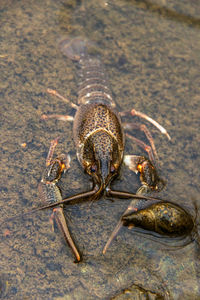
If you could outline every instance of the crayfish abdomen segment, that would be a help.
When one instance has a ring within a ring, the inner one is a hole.
[[[80,82],[79,80],[78,102],[79,104],[96,103],[103,103],[107,105],[110,105],[115,108],[115,104],[112,98],[112,94],[109,87],[101,60],[100,60],[91,56],[86,55],[80,59],[79,64],[82,70],[79,72]]]

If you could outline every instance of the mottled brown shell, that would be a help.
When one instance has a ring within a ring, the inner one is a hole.
[[[124,136],[122,127],[120,119],[110,106],[102,104],[94,103],[92,104],[81,105],[77,111],[75,118],[73,130],[74,141],[76,146],[78,159],[83,166],[92,160],[93,153],[94,149],[92,149],[94,140],[93,136],[98,133],[99,138],[95,143],[104,143],[105,148],[110,146],[110,143],[107,143],[108,139],[105,136],[109,137],[113,147],[112,152],[113,150],[114,161],[112,162],[120,165],[122,161],[124,148]]]
[[[167,235],[165,236],[175,237],[186,236],[191,232],[194,227],[194,222],[192,217],[186,210],[179,206],[173,203],[169,202],[160,202],[152,205],[147,208],[139,210],[138,211],[125,216],[122,219],[125,226],[127,226],[131,224],[137,227],[143,228],[143,229],[155,232],[161,235]]]

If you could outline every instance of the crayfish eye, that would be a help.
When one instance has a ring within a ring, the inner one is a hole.
[[[114,166],[112,164],[110,168],[110,173],[113,174],[114,174],[116,170]]]
[[[90,171],[93,173],[97,171],[97,169],[96,165],[92,165],[90,168]]]

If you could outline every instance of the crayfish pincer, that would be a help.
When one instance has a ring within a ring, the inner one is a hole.
[[[58,142],[58,138],[54,140],[52,140],[48,155],[46,161],[46,167],[44,170],[43,175],[38,187],[40,197],[43,202],[50,203],[56,203],[62,200],[61,192],[57,184],[60,179],[61,175],[70,168],[70,157],[63,154],[55,158],[53,158],[54,151],[56,146]],[[64,214],[63,205],[61,204],[53,208],[52,216],[63,235],[66,241],[69,245],[76,259],[76,262],[79,262],[81,259],[81,255],[80,255],[72,238],[71,237]]]
[[[190,237],[190,241],[195,240],[199,241],[199,237],[197,231],[196,217],[194,218],[189,212],[179,205],[173,202],[167,201],[158,200],[157,202],[152,204],[152,201],[141,208],[135,208],[135,201],[131,201],[131,202],[126,210],[123,214],[118,223],[115,227],[105,246],[103,250],[103,254],[105,254],[111,243],[118,233],[122,226],[126,226],[130,228],[138,228],[142,229],[144,234],[147,233],[158,238],[166,237],[172,239],[176,238],[176,240],[183,239]]]
[[[176,204],[169,202],[158,202],[160,203],[155,203],[146,208],[142,209],[132,212],[130,212],[122,216],[122,221],[124,226],[128,226],[139,227],[145,230],[151,231],[165,236],[172,237],[183,237],[189,235],[193,229],[195,224],[193,219],[191,215],[183,208]]]

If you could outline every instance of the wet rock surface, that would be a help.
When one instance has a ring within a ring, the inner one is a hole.
[[[109,82],[117,103],[121,110],[127,110],[133,107],[156,119],[167,129],[172,137],[171,143],[150,125],[160,159],[160,173],[167,182],[167,188],[159,194],[160,198],[172,200],[185,207],[195,216],[193,201],[199,206],[199,111],[200,96],[199,77],[200,59],[199,52],[199,24],[198,17],[200,8],[197,2],[191,7],[190,2],[157,1],[153,4],[146,1],[118,1],[114,3],[101,1],[29,1],[2,1],[0,5],[1,43],[0,63],[1,99],[1,181],[1,222],[0,298],[5,299],[84,299],[148,299],[199,299],[199,269],[200,250],[197,241],[182,247],[161,245],[162,241],[126,228],[122,229],[104,257],[101,252],[110,234],[128,205],[129,200],[117,200],[113,202],[107,199],[102,199],[96,202],[65,207],[65,211],[71,232],[83,255],[83,262],[75,265],[70,250],[65,244],[58,230],[52,231],[49,219],[52,211],[44,211],[21,218],[6,220],[11,216],[21,213],[41,204],[38,196],[37,187],[42,175],[43,168],[51,140],[56,137],[60,136],[57,153],[70,152],[72,158],[71,167],[61,180],[60,185],[63,197],[77,193],[91,188],[91,183],[80,167],[75,156],[71,124],[50,120],[44,122],[40,118],[43,113],[73,114],[75,112],[63,102],[47,94],[45,89],[53,88],[76,103],[77,87],[75,68],[70,60],[66,59],[58,50],[56,42],[57,38],[64,35],[77,36],[85,36],[96,43],[108,74]],[[139,178],[123,165],[120,179],[115,181],[114,188],[135,192],[139,186]],[[145,155],[143,151],[127,139],[126,146],[126,154]],[[141,133],[136,132],[138,138],[145,139]]]

